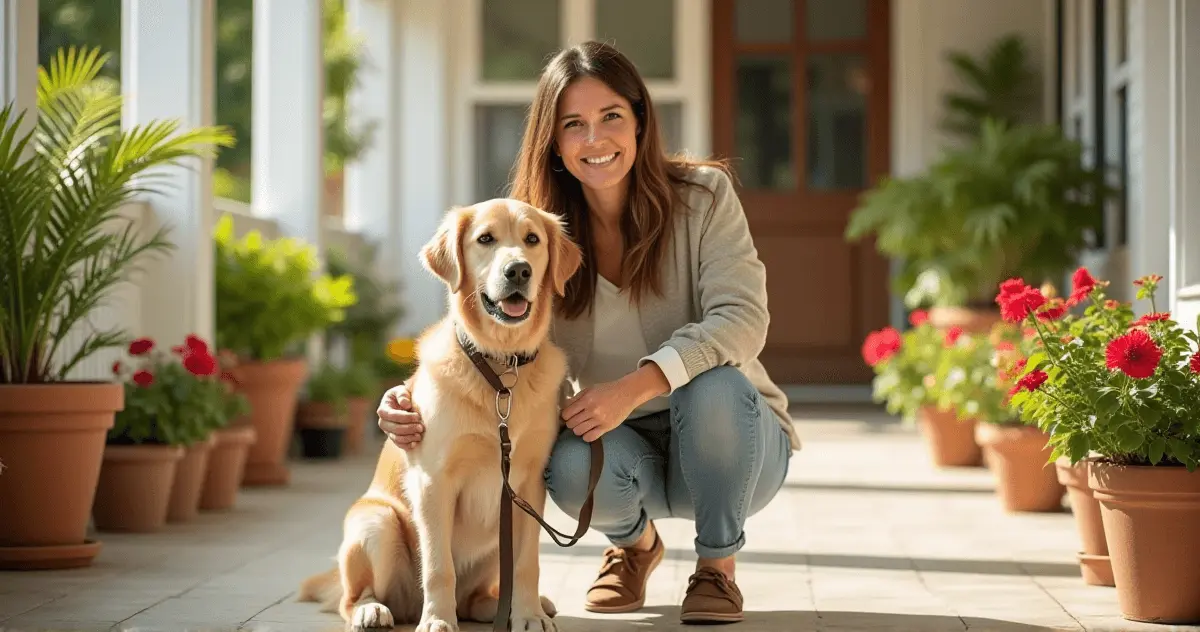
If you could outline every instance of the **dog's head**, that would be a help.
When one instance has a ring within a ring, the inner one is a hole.
[[[421,251],[422,265],[446,283],[451,295],[450,305],[455,317],[479,343],[498,351],[513,352],[517,346],[539,339],[551,320],[554,294],[563,295],[566,282],[578,269],[582,260],[580,248],[568,238],[559,217],[518,201],[509,199],[494,199],[467,207],[451,209],[434,235]]]

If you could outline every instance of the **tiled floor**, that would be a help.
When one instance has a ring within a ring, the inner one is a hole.
[[[873,412],[836,409],[799,411],[805,449],[793,459],[786,487],[774,503],[748,523],[748,546],[739,557],[738,581],[746,597],[747,621],[727,629],[739,631],[963,630],[998,631],[1069,630],[1200,630],[1134,624],[1119,618],[1114,590],[1083,585],[1074,558],[1077,541],[1071,514],[1007,515],[999,509],[987,470],[938,471],[929,466],[919,437]],[[329,464],[297,463],[292,486],[282,490],[245,490],[236,510],[149,535],[100,534],[105,547],[92,568],[75,571],[0,574],[0,630],[172,630],[341,631],[340,619],[294,599],[298,582],[308,574],[328,568],[338,543],[343,510],[366,485],[374,463],[368,458]],[[636,615],[600,616],[583,612],[582,600],[606,541],[593,533],[573,549],[558,549],[547,539],[543,547],[543,591],[558,603],[561,632],[616,632],[624,630],[679,630],[678,605],[694,561],[691,523],[673,520],[659,523],[670,554],[652,577],[647,608]],[[554,509],[547,519],[568,532],[573,523]],[[477,624],[463,630],[491,630]]]

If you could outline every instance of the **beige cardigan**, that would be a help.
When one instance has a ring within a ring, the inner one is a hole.
[[[756,388],[779,418],[793,451],[802,446],[788,411],[788,399],[770,378],[758,358],[765,343],[770,317],[767,307],[766,271],[756,252],[742,206],[728,176],[716,168],[700,167],[692,174],[692,180],[715,192],[715,205],[708,191],[689,186],[684,190],[688,211],[677,214],[672,245],[665,257],[661,297],[650,293],[639,305],[642,330],[648,347],[657,350],[650,358],[662,365],[672,391],[706,370],[723,365],[737,366]],[[556,318],[552,330],[552,340],[566,352],[572,382],[586,365],[593,343],[593,321],[590,313],[575,319]],[[671,370],[673,364],[684,370]]]

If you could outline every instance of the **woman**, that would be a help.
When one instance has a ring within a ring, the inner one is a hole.
[[[657,518],[678,517],[695,520],[697,563],[680,612],[684,622],[725,622],[742,620],[742,596],[735,583],[735,553],[745,545],[743,523],[772,499],[783,483],[792,451],[800,447],[787,412],[787,400],[756,359],[766,339],[769,320],[764,270],[751,239],[744,213],[725,170],[717,163],[689,161],[664,154],[656,112],[646,86],[632,64],[611,46],[592,41],[561,52],[543,70],[517,161],[512,196],[562,216],[584,253],[584,267],[570,280],[553,327],[553,339],[567,354],[573,381],[582,389],[561,408],[564,424],[546,471],[547,493],[562,510],[576,518],[587,493],[590,442],[604,436],[605,467],[595,493],[592,525],[612,541],[584,606],[592,612],[631,612],[643,606],[647,580],[665,552],[652,521]],[[387,392],[379,409],[380,427],[401,448],[412,449],[424,430],[402,386]]]

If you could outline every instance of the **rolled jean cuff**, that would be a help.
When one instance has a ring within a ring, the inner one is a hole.
[[[743,532],[733,544],[719,547],[710,547],[702,543],[697,539],[695,542],[695,549],[699,557],[709,559],[720,559],[733,556],[745,546],[745,536]]]
[[[611,544],[618,547],[629,547],[635,544],[642,536],[648,524],[648,519],[645,513],[642,512],[630,533],[625,535],[617,536],[606,534]]]

